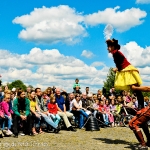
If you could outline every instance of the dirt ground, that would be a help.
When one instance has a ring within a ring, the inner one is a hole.
[[[108,127],[110,128],[100,128],[100,131],[87,131],[79,129],[78,128],[77,132],[67,131],[62,130],[57,134],[51,133],[47,133],[41,134],[34,136],[19,136],[18,138],[10,137],[5,137],[2,139],[0,139],[0,149],[11,150],[95,150],[99,149],[104,150],[134,150],[135,145],[137,145],[137,141],[132,132],[129,128],[125,127],[112,127],[114,128]]]

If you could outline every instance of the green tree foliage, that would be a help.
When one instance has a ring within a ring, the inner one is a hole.
[[[8,84],[8,88],[11,90],[13,88],[20,88],[24,90],[26,90],[26,85],[20,80],[17,80],[13,81],[13,82]]]
[[[150,98],[150,92],[143,92],[143,96],[146,96]]]
[[[106,90],[106,95],[108,95],[109,94],[109,90],[113,87],[114,87],[115,75],[115,71],[114,73],[113,68],[110,68],[108,73],[107,76],[106,81],[104,81],[104,87]],[[116,93],[119,94],[122,92],[120,90],[116,90]]]
[[[113,68],[110,68],[108,73],[107,76],[106,81],[104,81],[104,87],[106,90],[106,94],[108,94],[110,89],[113,87],[114,87],[115,74],[113,70]]]

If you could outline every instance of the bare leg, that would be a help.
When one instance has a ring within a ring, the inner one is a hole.
[[[131,89],[134,90],[136,90],[144,92],[150,92],[150,86],[141,86],[135,85],[131,85]]]

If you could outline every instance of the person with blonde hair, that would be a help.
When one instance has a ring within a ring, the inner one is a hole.
[[[1,109],[3,113],[5,118],[7,118],[8,122],[6,126],[6,122],[3,123],[2,131],[3,130],[5,129],[5,133],[3,134],[7,135],[11,135],[14,134],[10,131],[12,123],[12,116],[13,112],[10,108],[9,105],[10,99],[10,95],[9,94],[5,94],[4,96],[4,100],[0,103],[0,109]]]
[[[36,112],[41,110],[39,108],[37,102],[35,98],[36,94],[35,96],[35,91],[33,90],[32,89],[29,95],[30,105],[30,110],[32,114],[32,131],[33,135],[37,135],[38,133],[36,131],[36,127],[37,127],[41,128],[39,130],[39,134],[44,133],[42,130],[41,125],[41,116]]]

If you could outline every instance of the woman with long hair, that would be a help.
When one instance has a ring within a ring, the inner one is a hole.
[[[30,105],[30,110],[32,114],[32,131],[33,135],[37,135],[38,133],[36,131],[36,127],[41,128],[39,130],[39,134],[43,133],[40,122],[41,118],[41,117],[37,112],[37,111],[41,111],[40,110],[36,101],[35,97],[36,95],[35,96],[35,92],[36,91],[32,90],[29,95]]]

